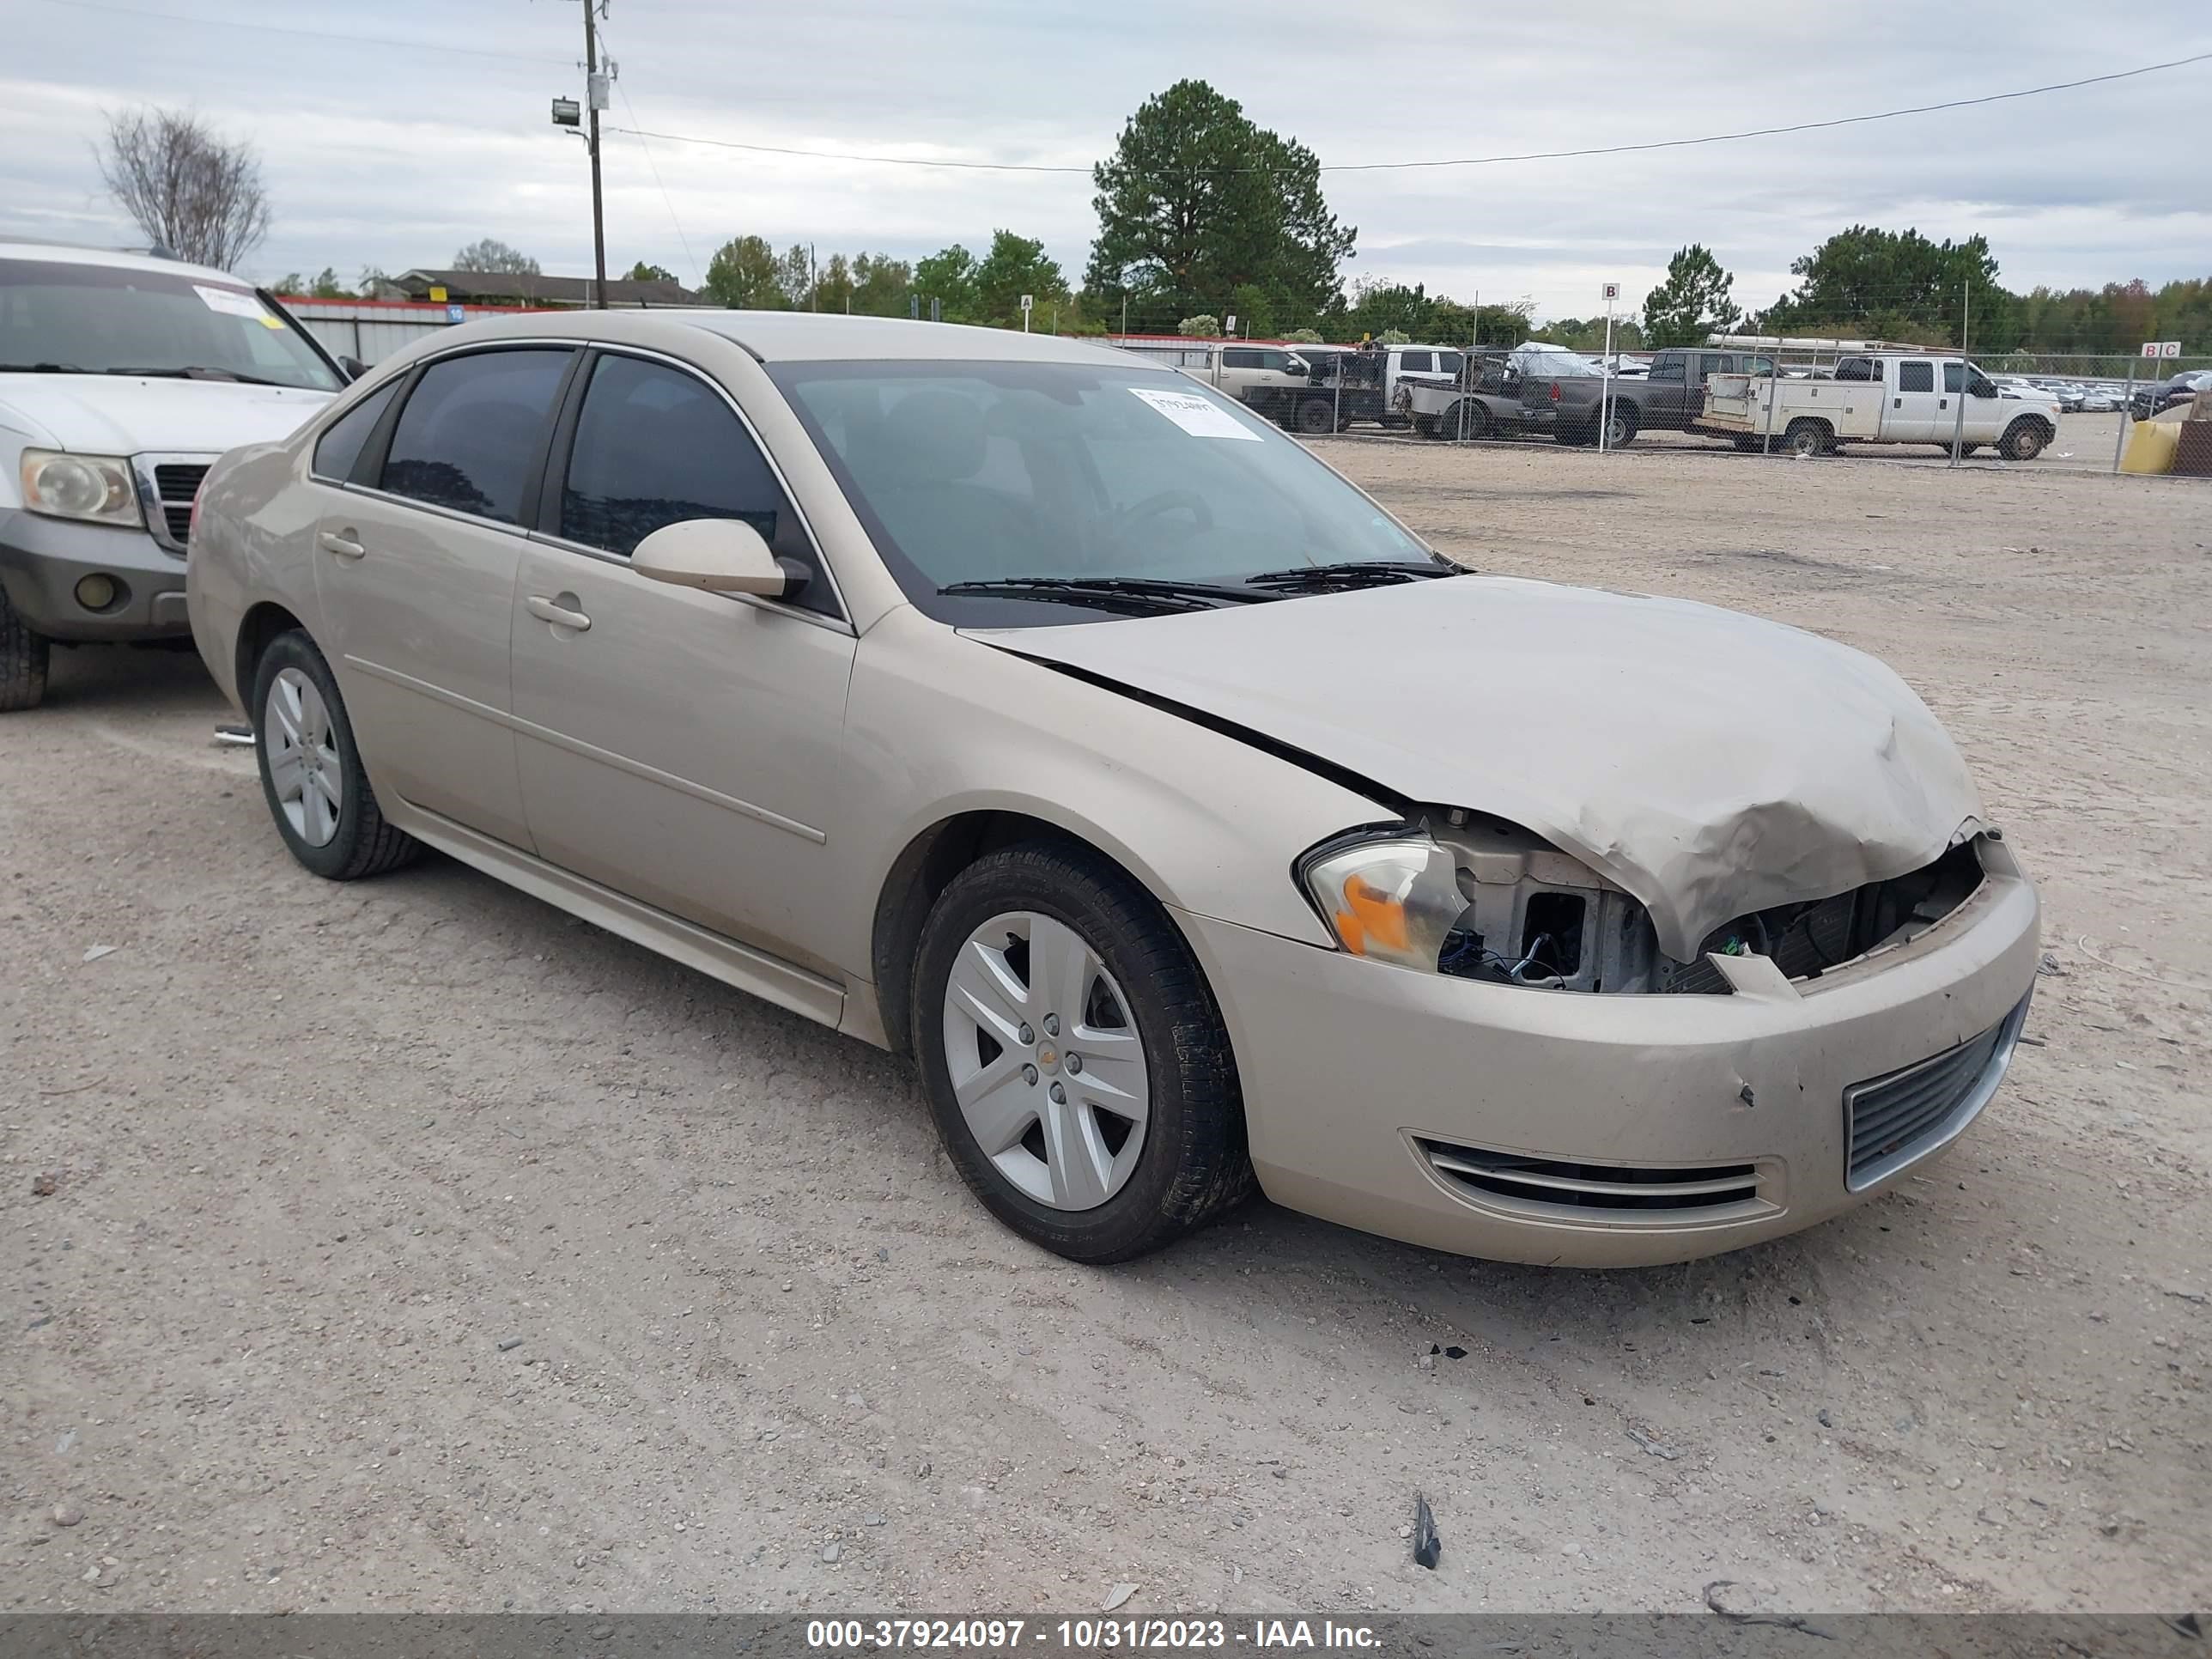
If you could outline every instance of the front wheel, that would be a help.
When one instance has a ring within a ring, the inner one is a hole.
[[[1999,445],[2000,452],[2006,459],[2014,461],[2029,461],[2039,455],[2048,442],[2049,434],[2041,422],[2032,419],[2016,422],[2006,433]]]
[[[50,659],[50,641],[33,629],[0,589],[0,712],[25,711],[40,706],[45,694]]]
[[[386,822],[371,788],[337,685],[322,654],[305,633],[295,629],[278,636],[262,655],[254,677],[252,708],[256,711],[256,750],[265,799],[281,837],[298,863],[326,879],[349,880],[384,872],[410,861],[422,851],[419,842]]]
[[[944,1146],[964,1182],[996,1218],[1030,1241],[1073,1261],[1104,1264],[1142,1255],[1225,1213],[1254,1189],[1234,1059],[1217,1006],[1188,946],[1156,901],[1116,867],[1085,848],[1036,841],[992,853],[956,877],[934,904],[921,941],[912,1021],[923,1085]]]

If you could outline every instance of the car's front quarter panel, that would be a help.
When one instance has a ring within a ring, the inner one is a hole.
[[[1163,709],[959,634],[908,607],[894,611],[860,641],[847,712],[845,768],[853,794],[831,845],[843,844],[833,957],[857,977],[868,976],[876,904],[904,851],[935,827],[965,812],[1017,812],[1054,825],[1113,857],[1168,906],[1318,946],[1328,938],[1291,874],[1296,856],[1317,842],[1359,824],[1390,821],[1390,809],[1277,756]]]
[[[281,605],[313,635],[319,623],[313,580],[313,550],[320,504],[302,466],[302,437],[283,443],[252,446],[229,453],[210,471],[204,484],[187,568],[187,603],[195,644],[216,683],[235,705],[244,708],[252,688],[238,683],[237,647],[241,623],[257,605]]]

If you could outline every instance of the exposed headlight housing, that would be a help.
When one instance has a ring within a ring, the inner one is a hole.
[[[1340,946],[1350,954],[1434,973],[1446,939],[1468,906],[1459,888],[1453,856],[1426,836],[1411,835],[1333,843],[1316,849],[1304,860],[1297,873]]]
[[[143,520],[129,463],[125,458],[27,448],[21,453],[20,478],[26,509],[57,518],[143,528]]]

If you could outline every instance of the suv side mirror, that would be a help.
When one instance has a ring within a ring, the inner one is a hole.
[[[350,356],[341,356],[337,360],[337,366],[349,383],[358,380],[368,373],[368,366],[357,358]]]
[[[806,584],[807,572],[794,561],[778,560],[757,530],[740,520],[701,519],[665,525],[641,539],[631,556],[632,569],[650,580],[711,592],[792,598]]]

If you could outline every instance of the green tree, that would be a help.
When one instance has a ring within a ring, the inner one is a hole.
[[[719,305],[733,308],[787,309],[788,301],[781,285],[778,258],[764,238],[750,234],[730,239],[712,257],[703,277],[702,290]]]
[[[1100,313],[1111,313],[1126,296],[1135,312],[1182,315],[1225,305],[1241,285],[1264,290],[1277,327],[1308,324],[1341,301],[1340,264],[1352,256],[1356,231],[1338,222],[1322,193],[1317,157],[1303,145],[1254,125],[1237,103],[1200,81],[1185,79],[1146,102],[1127,123],[1112,155],[1092,169],[1100,229],[1085,276],[1085,290]]]
[[[340,281],[332,267],[327,266],[314,276],[309,277],[295,270],[286,273],[273,285],[272,292],[285,295],[320,299],[339,299],[355,296]]]
[[[821,266],[814,282],[810,303],[811,308],[823,312],[842,313],[850,310],[855,285],[849,263],[842,253],[834,253]]]
[[[1019,327],[1022,320],[1019,303],[1022,295],[1031,295],[1036,310],[1031,319],[1032,328],[1045,328],[1048,309],[1066,303],[1071,295],[1058,264],[1045,255],[1042,241],[1022,237],[1006,229],[996,229],[988,252],[974,270],[974,320],[1009,327]]]
[[[627,280],[641,282],[660,282],[675,283],[678,281],[675,274],[665,267],[641,260],[635,264],[628,274]]]
[[[452,269],[467,271],[536,276],[541,273],[538,261],[507,244],[488,236],[457,250],[453,258]]]
[[[805,308],[814,283],[814,267],[811,250],[807,246],[794,244],[778,259],[777,270],[778,285],[792,309]]]
[[[1732,331],[1742,315],[1729,296],[1734,280],[1704,245],[1694,243],[1679,250],[1670,260],[1664,283],[1647,294],[1643,307],[1643,340],[1656,348],[1699,343],[1710,332]]]
[[[1800,285],[1768,311],[1761,326],[1786,332],[1872,337],[1929,344],[1956,344],[1971,305],[1970,347],[1994,355],[2017,346],[2024,329],[2021,301],[1997,283],[1998,265],[1984,235],[1936,244],[1910,228],[1900,234],[1855,225],[1791,264]]]
[[[962,245],[955,244],[917,263],[913,272],[913,287],[921,298],[926,316],[929,300],[938,301],[944,321],[964,322],[973,319],[977,307],[977,263],[973,254]]]
[[[1220,337],[1222,332],[1222,325],[1219,317],[1208,313],[1199,313],[1182,319],[1176,331],[1184,337],[1210,338]]]
[[[908,313],[909,293],[914,284],[913,270],[907,262],[880,255],[860,252],[852,260],[853,310],[857,313],[878,316],[903,316]]]

